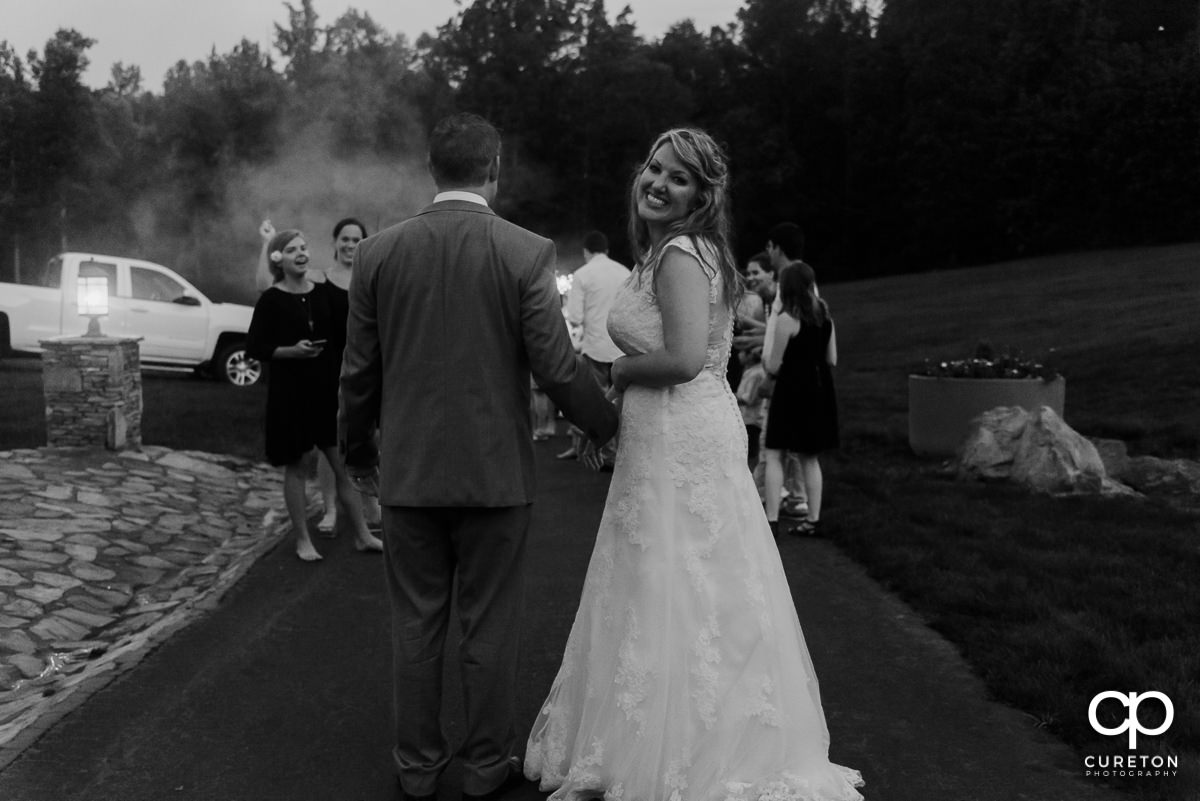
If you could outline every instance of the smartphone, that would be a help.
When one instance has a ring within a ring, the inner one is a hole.
[[[310,346],[315,347],[322,347],[327,344],[327,339],[314,339],[309,341]]]

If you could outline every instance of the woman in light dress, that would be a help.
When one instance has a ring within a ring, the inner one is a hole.
[[[557,801],[852,801],[858,799],[859,772],[829,762],[829,740],[815,676],[777,550],[746,461],[746,431],[726,374],[732,332],[731,305],[740,293],[729,243],[728,174],[724,153],[706,133],[680,128],[660,135],[633,179],[630,200],[630,232],[640,263],[618,296],[609,318],[609,334],[626,355],[613,363],[614,389],[621,394],[621,438],[611,485],[578,611],[557,676],[528,740],[525,772]]]

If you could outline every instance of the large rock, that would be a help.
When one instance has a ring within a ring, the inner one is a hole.
[[[1026,410],[1019,406],[993,408],[974,420],[969,434],[958,451],[956,465],[959,476],[963,478],[983,478],[1006,479],[1011,476],[1013,459],[1019,442],[1026,429],[1030,416]]]
[[[1129,467],[1130,459],[1126,443],[1122,440],[1091,437],[1089,439],[1098,451],[1108,476],[1116,480],[1124,482],[1123,475]]]
[[[1011,479],[1036,491],[1058,494],[1133,494],[1132,490],[1110,478],[1096,446],[1072,429],[1050,407],[1044,406],[1032,413],[1020,407],[1000,407],[987,411],[976,420],[956,459],[956,471],[961,478]]]
[[[1035,490],[1056,493],[1074,493],[1095,494],[1103,491],[1105,482],[1109,480],[1102,460],[1095,446],[1072,429],[1048,407],[1042,407],[1030,417],[1013,458],[1012,479]]]

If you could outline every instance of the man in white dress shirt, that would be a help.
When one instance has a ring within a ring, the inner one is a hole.
[[[608,239],[602,232],[593,230],[586,234],[583,243],[584,264],[575,270],[566,308],[568,323],[580,331],[580,350],[586,361],[592,368],[598,383],[607,391],[611,386],[610,374],[612,362],[623,354],[608,334],[607,319],[617,292],[631,273],[629,269],[608,257]],[[611,466],[615,453],[615,443],[611,442],[602,449],[601,453],[605,466]],[[573,446],[557,456],[564,459],[578,456],[578,437],[573,437]]]

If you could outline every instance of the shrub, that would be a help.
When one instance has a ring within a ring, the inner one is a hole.
[[[972,357],[943,361],[926,360],[918,374],[933,377],[966,378],[1037,378],[1047,382],[1060,377],[1059,371],[1042,360],[1028,357],[1018,350],[1006,348],[998,352],[988,342],[979,342]]]

